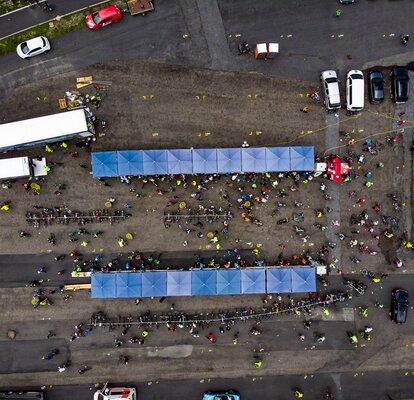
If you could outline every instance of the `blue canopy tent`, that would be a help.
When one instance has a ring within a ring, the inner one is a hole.
[[[110,273],[93,273],[91,276],[91,298],[114,298],[117,296],[116,291],[116,274]]]
[[[165,150],[142,150],[143,160],[143,165],[144,175],[168,175],[168,170],[167,151]]]
[[[191,270],[192,278],[192,296],[201,295],[217,295],[217,289],[216,285],[217,279],[217,270]]]
[[[142,273],[142,297],[161,297],[167,295],[167,273],[163,271],[150,271],[148,272]]]
[[[140,298],[142,295],[142,273],[132,272],[121,272],[116,274],[116,293],[118,298]]]
[[[167,150],[168,170],[168,174],[193,174],[193,168],[192,151],[189,149],[175,149],[173,150]]]
[[[316,292],[316,273],[315,268],[293,268],[292,271],[292,292],[298,293],[301,292]]]
[[[108,152],[96,152],[92,153],[92,169],[93,177],[97,178],[104,177],[114,177],[119,176],[118,172],[117,159],[117,151],[110,151]]]
[[[217,173],[217,153],[216,149],[193,149],[193,173],[197,174],[198,173],[204,174],[205,173]]]
[[[167,271],[167,296],[191,296],[191,281],[192,283],[191,275],[191,271]]]
[[[242,172],[265,172],[266,170],[265,148],[241,148],[242,160]]]
[[[265,147],[266,167],[266,171],[271,172],[279,172],[290,171],[290,153],[288,147]]]
[[[292,270],[285,268],[266,268],[266,293],[292,293],[292,281],[291,274]]]
[[[265,269],[261,268],[253,269],[245,269],[241,270],[241,294],[261,294],[265,293]]]
[[[225,173],[242,172],[242,165],[241,148],[217,148],[217,155],[218,173]]]
[[[136,150],[138,151],[130,150],[126,151],[117,151],[118,173],[120,176],[139,175],[144,175],[143,162],[143,156],[142,151]]]
[[[313,146],[299,146],[295,147],[289,147],[290,155],[290,171],[314,171],[315,167],[315,163],[314,148]]]
[[[240,283],[241,275],[240,270],[228,269],[230,270],[217,270],[217,295],[224,295],[241,294],[241,281]]]

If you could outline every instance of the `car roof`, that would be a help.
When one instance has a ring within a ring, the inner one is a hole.
[[[26,41],[27,46],[32,49],[42,47],[44,46],[44,44],[41,36]]]
[[[98,11],[99,15],[101,19],[105,19],[110,17],[117,13],[118,11],[118,10],[117,6],[113,5],[106,7]]]

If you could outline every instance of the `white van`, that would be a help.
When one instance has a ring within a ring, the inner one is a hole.
[[[31,160],[27,157],[15,157],[17,158],[0,159],[0,180],[10,179],[17,178],[31,178],[36,177],[43,176],[47,175],[46,166],[46,159],[42,158],[41,160],[35,159]]]
[[[346,88],[347,106],[347,110],[353,112],[361,111],[364,107],[364,78],[363,73],[359,70],[350,70],[347,75]]]

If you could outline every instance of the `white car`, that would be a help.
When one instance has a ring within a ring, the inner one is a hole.
[[[50,50],[51,48],[49,40],[43,36],[38,37],[34,38],[19,44],[16,49],[17,53],[20,57],[24,59],[32,57],[41,54]]]
[[[322,72],[320,77],[324,94],[325,100],[325,106],[328,111],[333,111],[339,109],[341,106],[339,89],[339,85],[336,71],[332,70],[327,70]]]

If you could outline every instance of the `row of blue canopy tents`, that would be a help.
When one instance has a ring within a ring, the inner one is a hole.
[[[313,171],[315,166],[314,153],[314,146],[298,146],[296,147],[225,148],[195,149],[151,150],[137,150],[96,152],[92,153],[92,170],[94,178],[139,175],[195,174],[250,172],[263,173],[261,172]]]
[[[316,288],[316,281],[315,268],[311,267],[304,268],[257,268],[214,270],[169,271],[124,272],[110,273],[93,273],[91,279],[91,298],[130,298],[176,296],[228,295],[247,294],[314,292]]]

